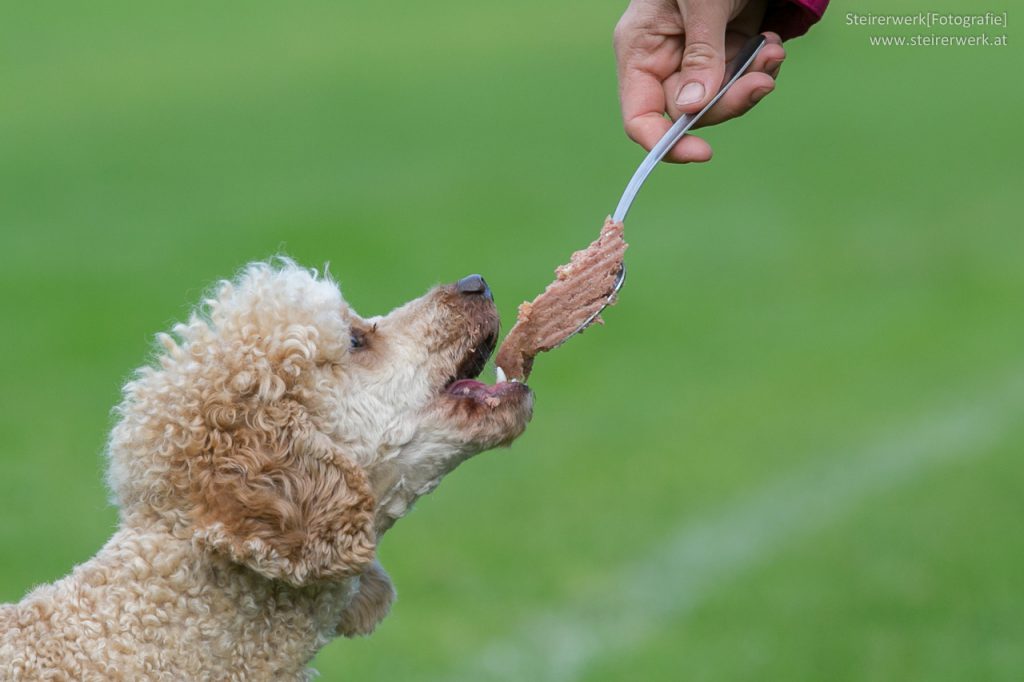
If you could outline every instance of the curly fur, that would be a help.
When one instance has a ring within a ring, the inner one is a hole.
[[[142,368],[126,386],[109,443],[108,483],[120,512],[120,528],[98,554],[58,582],[36,588],[20,603],[0,606],[0,653],[5,679],[307,680],[307,663],[332,637],[369,634],[390,609],[395,592],[375,553],[381,535],[448,472],[474,453],[511,442],[525,427],[532,411],[532,394],[522,385],[509,385],[498,405],[450,395],[443,386],[480,359],[480,345],[492,344],[498,321],[491,300],[439,287],[386,316],[364,320],[346,305],[335,282],[285,261],[276,267],[263,262],[248,266],[234,282],[223,282],[186,323],[158,337],[162,349],[153,366]]]

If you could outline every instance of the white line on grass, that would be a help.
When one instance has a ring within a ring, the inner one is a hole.
[[[903,431],[845,455],[816,458],[810,465],[758,490],[738,502],[704,518],[685,521],[641,561],[620,568],[606,581],[607,589],[582,599],[556,605],[525,620],[511,634],[484,647],[480,654],[443,679],[447,680],[565,682],[578,679],[592,662],[633,649],[656,631],[664,620],[683,617],[742,572],[763,561],[790,543],[835,523],[869,497],[903,484],[943,462],[976,454],[996,444],[1014,424],[1021,423],[1024,383],[1020,374],[1014,372],[1012,381],[978,400],[958,402],[954,407],[929,414]]]

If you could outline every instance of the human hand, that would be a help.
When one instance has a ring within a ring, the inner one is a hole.
[[[714,96],[722,84],[726,61],[734,56],[747,39],[759,32],[768,0],[633,0],[615,28],[614,42],[618,68],[620,98],[625,129],[630,138],[649,150],[671,126],[666,113],[674,120],[683,114],[700,111]],[[767,42],[749,69],[701,119],[700,126],[717,124],[746,113],[761,99],[774,89],[775,79],[786,54],[778,34],[766,32]],[[666,155],[665,160],[679,163],[708,161],[712,154],[711,146],[703,139],[687,134]]]

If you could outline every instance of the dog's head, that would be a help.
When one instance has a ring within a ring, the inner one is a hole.
[[[163,348],[156,366],[142,369],[127,386],[110,443],[110,486],[125,516],[135,520],[169,520],[176,532],[190,534],[199,544],[268,576],[299,585],[358,574],[374,559],[376,534],[402,515],[416,497],[432,489],[446,473],[472,454],[513,441],[524,429],[533,408],[529,388],[515,382],[488,386],[475,380],[495,345],[499,318],[484,280],[474,276],[434,289],[385,316],[363,319],[345,303],[335,282],[286,261],[280,266],[252,264],[233,282],[223,282],[191,319],[160,339]]]

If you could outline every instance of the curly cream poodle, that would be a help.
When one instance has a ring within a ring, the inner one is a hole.
[[[119,528],[97,555],[54,584],[37,587],[18,604],[0,605],[0,679],[26,680],[305,680],[314,674],[306,664],[333,637],[369,634],[389,610],[395,594],[388,576],[375,557],[380,536],[457,465],[478,452],[509,443],[523,432],[532,412],[532,393],[523,383],[503,382],[490,386],[474,380],[494,348],[499,322],[488,285],[477,275],[435,289],[382,317],[362,319],[346,304],[332,279],[286,262],[250,264],[233,282],[222,282],[186,323],[158,337],[161,347],[152,366],[143,367],[125,387],[109,442],[109,485],[120,512]]]

